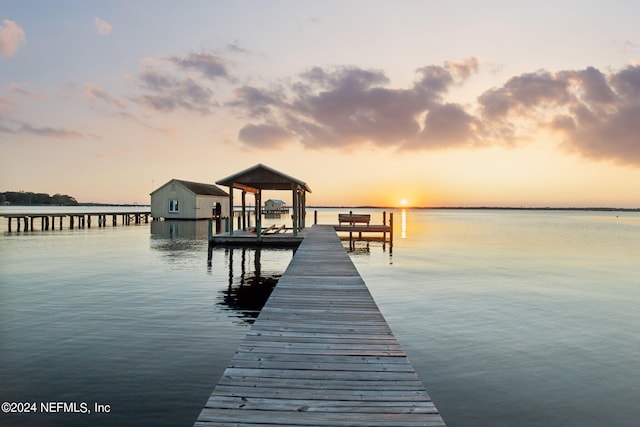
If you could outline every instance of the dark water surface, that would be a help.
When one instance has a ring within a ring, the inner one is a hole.
[[[357,242],[351,256],[449,426],[640,425],[640,216],[634,213],[496,211],[400,210],[395,212],[396,236],[393,252],[378,242]],[[0,222],[0,401],[37,403],[38,413],[0,415],[0,426],[91,425],[191,426],[275,282],[292,257],[292,250],[214,250],[210,267],[207,263],[206,222],[188,222],[6,234],[6,222]],[[41,413],[42,402],[86,403],[91,413]],[[340,210],[320,209],[319,222],[334,223]],[[94,403],[109,405],[110,413],[93,414]],[[380,223],[381,211],[369,210]]]

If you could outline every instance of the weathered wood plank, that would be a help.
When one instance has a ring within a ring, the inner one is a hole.
[[[351,401],[334,401],[303,399],[252,398],[228,396],[212,396],[207,403],[207,407],[242,409],[240,408],[255,409],[259,409],[270,408],[274,410],[287,410],[293,408],[307,407],[309,412],[315,411],[320,412],[341,412],[348,410],[355,412],[380,412],[383,407],[384,412],[395,413],[436,413],[437,409],[432,401],[415,401],[409,402],[387,401],[365,402],[359,404],[355,404]]]
[[[315,227],[303,242],[215,388],[194,426],[263,426],[267,425],[300,426],[443,426],[444,422],[364,283],[331,227]]]
[[[347,412],[334,413],[330,412],[309,412],[302,406],[295,411],[267,411],[242,409],[238,410],[220,409],[209,409],[199,419],[200,423],[207,420],[215,422],[217,426],[219,422],[238,423],[239,419],[245,422],[254,423],[266,423],[283,426],[290,425],[301,425],[316,426],[320,425],[361,427],[380,426],[398,427],[409,426],[443,426],[440,416],[436,414],[375,413]]]
[[[321,389],[325,391],[329,389],[336,390],[372,390],[378,392],[379,390],[392,391],[421,391],[424,387],[419,379],[407,380],[373,380],[351,379],[333,379],[331,380],[323,379],[292,378],[287,381],[286,387],[290,389]],[[224,376],[218,384],[227,386],[262,387],[270,387],[274,388],[281,387],[282,383],[280,378],[250,377],[244,377]]]
[[[296,355],[268,353],[257,355],[252,352],[248,352],[238,351],[233,358],[232,362],[247,360],[260,362],[261,361],[288,362],[295,363],[301,361],[312,363],[331,363],[340,364],[363,365],[388,364],[411,366],[407,357],[403,356],[335,356],[329,359],[322,355]]]

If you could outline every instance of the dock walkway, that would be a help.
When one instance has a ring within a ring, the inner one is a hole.
[[[379,310],[364,282],[343,247],[333,227],[316,225],[310,229],[291,262],[212,393],[194,426],[263,426],[267,425],[292,426],[444,426],[443,421],[408,359]]]

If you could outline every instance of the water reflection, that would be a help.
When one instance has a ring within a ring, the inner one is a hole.
[[[407,234],[407,216],[406,209],[402,209],[401,214],[401,237],[402,239],[406,238]]]
[[[175,220],[167,220],[163,221],[151,221],[151,234],[152,238],[167,239],[208,239],[208,221],[194,221],[185,220],[181,221]]]
[[[152,249],[160,251],[167,262],[176,265],[191,257],[193,251],[201,250],[202,245],[206,244],[206,240],[208,235],[207,221],[155,221],[151,222],[150,231],[150,245]]]
[[[218,303],[223,309],[232,311],[236,317],[247,323],[252,324],[258,316],[262,308],[268,299],[273,289],[276,285],[283,272],[273,266],[263,269],[262,262],[262,257],[264,253],[283,252],[282,250],[278,250],[254,248],[225,248],[224,254],[228,268],[228,287],[220,291]]]

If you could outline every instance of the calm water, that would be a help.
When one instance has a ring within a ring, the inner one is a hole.
[[[449,426],[640,425],[640,213],[424,210],[395,212],[395,242],[392,255],[381,243],[358,242],[351,256]],[[109,404],[110,414],[0,414],[0,425],[122,425],[191,426],[251,323],[261,303],[290,260],[292,250],[215,250],[209,266],[207,262],[206,222],[189,222],[6,234],[6,222],[0,221],[0,401],[43,402],[79,402]],[[333,223],[342,210],[320,209],[318,222]],[[381,211],[366,210],[380,223]]]

